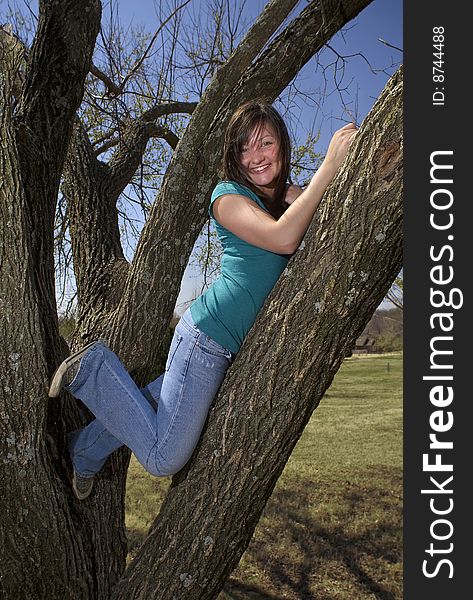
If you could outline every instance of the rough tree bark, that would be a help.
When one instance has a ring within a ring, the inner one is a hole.
[[[400,143],[399,109],[400,74],[390,86],[391,107],[386,96],[361,132],[353,153],[359,153],[338,178],[305,242],[266,304],[225,383],[210,416],[203,442],[185,471],[177,476],[151,536],[121,582],[126,550],[123,505],[127,453],[121,451],[107,463],[90,501],[79,503],[73,499],[68,482],[64,432],[84,419],[69,397],[58,403],[45,403],[49,376],[65,350],[58,333],[55,302],[52,241],[54,210],[64,160],[100,20],[99,0],[68,0],[40,3],[41,15],[18,106],[12,113],[12,95],[18,87],[19,46],[0,39],[0,259],[1,359],[4,366],[0,386],[1,465],[0,596],[11,599],[110,598],[114,587],[116,598],[214,598],[246,546],[263,507],[307,419],[335,373],[342,356],[397,273],[399,263]],[[207,193],[215,182],[223,129],[231,113],[240,102],[261,94],[273,100],[312,55],[344,24],[354,17],[370,0],[311,2],[300,16],[261,53],[269,37],[296,2],[274,0],[206,91],[176,152],[131,266],[124,262],[117,234],[114,202],[143,145],[143,127],[130,127],[126,145],[113,163],[98,168],[82,141],[84,189],[115,171],[114,189],[101,188],[99,207],[76,202],[77,216],[90,255],[82,260],[81,337],[106,333],[139,382],[149,375],[170,317],[185,264],[205,218]],[[110,289],[97,299],[92,279],[108,281]],[[271,362],[266,355],[267,343],[275,345]],[[215,524],[204,514],[210,505]]]
[[[98,0],[70,0],[61,2],[43,2],[37,33],[28,61],[21,96],[13,103],[11,92],[23,59],[20,46],[12,36],[2,32],[0,51],[0,261],[0,324],[0,359],[2,367],[0,390],[0,468],[1,518],[0,536],[1,560],[0,595],[9,598],[63,598],[67,589],[81,597],[86,589],[96,589],[97,560],[90,535],[81,533],[80,514],[71,506],[65,480],[56,469],[45,434],[48,419],[46,397],[49,376],[61,353],[54,292],[53,243],[53,219],[63,162],[71,132],[74,115],[80,104],[85,80],[100,23],[101,5]],[[121,564],[123,560],[115,550],[111,560]],[[116,509],[108,518],[115,521]]]

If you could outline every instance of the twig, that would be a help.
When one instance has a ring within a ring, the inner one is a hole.
[[[379,41],[385,45],[392,48],[397,50],[401,52],[403,52],[403,50],[389,43],[381,38],[378,38],[378,42]]]
[[[191,1],[187,0],[184,3],[177,7],[175,11],[162,23],[161,23],[150,42],[147,48],[141,57],[137,61],[130,71],[125,77],[123,81],[120,86],[121,90],[123,90],[127,82],[132,76],[139,68],[145,59],[148,53],[151,49],[157,37],[161,31],[172,18],[183,8]]]

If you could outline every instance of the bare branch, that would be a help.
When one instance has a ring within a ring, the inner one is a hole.
[[[162,30],[173,17],[188,4],[189,4],[190,0],[186,0],[186,1],[176,8],[169,16],[166,20],[161,23],[144,53],[140,59],[136,63],[132,68],[125,78],[120,87],[121,87],[123,90],[127,82],[139,68],[145,59],[152,47],[157,37]]]
[[[174,151],[179,142],[179,138],[174,132],[167,128],[160,126],[156,124],[152,124],[149,128],[150,133],[150,137],[161,138],[165,140],[170,146]]]
[[[389,47],[397,50],[401,52],[403,52],[403,50],[389,43],[381,38],[378,38],[379,41],[385,45]]]
[[[172,114],[192,114],[197,106],[198,102],[169,102],[165,103],[161,103],[143,113],[141,120],[147,122],[154,121],[159,118],[165,116]]]
[[[102,81],[108,89],[109,95],[113,95],[118,96],[122,93],[123,87],[117,85],[102,71],[92,63],[90,69],[90,73]]]
[[[0,26],[0,65],[1,71],[7,75],[8,89],[3,90],[8,96],[10,93],[17,99],[20,97],[23,84],[23,77],[20,70],[21,64],[26,58],[26,48],[18,37],[14,34],[10,25]],[[2,101],[9,104],[9,98],[5,97]]]
[[[137,169],[141,161],[148,142],[151,137],[163,137],[175,149],[178,139],[167,127],[158,125],[154,122],[160,117],[172,114],[191,114],[196,107],[196,103],[190,102],[170,102],[157,105],[147,111],[138,119],[125,126],[119,138],[119,146],[109,162],[109,188],[116,197],[123,191]]]
[[[152,123],[147,126],[146,130],[149,138],[163,138],[170,146],[174,151],[179,141],[178,136],[168,128],[162,127],[154,123]],[[108,150],[120,144],[121,138],[118,136],[108,140],[94,150],[96,157]]]
[[[393,283],[387,294],[386,298],[397,308],[403,310],[403,277],[401,272]]]
[[[102,145],[95,148],[94,152],[96,157],[110,149],[117,146],[120,142],[120,138],[117,136],[112,138],[111,138],[103,143]]]
[[[160,25],[154,34],[146,49],[140,57],[135,63],[124,78],[120,85],[118,85],[108,76],[101,70],[97,66],[92,63],[90,69],[90,73],[92,74],[104,83],[108,91],[108,95],[111,97],[118,97],[123,93],[129,80],[134,76],[148,56],[159,34],[168,23],[172,19],[176,16],[176,14],[184,8],[192,0],[187,0],[176,8]]]
[[[98,144],[102,144],[107,141],[111,139],[119,130],[119,126],[116,126],[111,128],[93,142],[93,146],[97,146]]]
[[[28,69],[19,111],[19,121],[23,123],[30,134],[35,134],[42,146],[47,147],[55,154],[59,163],[63,161],[70,133],[66,136],[66,130],[71,128],[74,115],[81,101],[83,90],[82,81],[73,75],[84,77],[84,61],[90,62],[90,57],[97,33],[100,19],[100,3],[96,0],[82,0],[78,2],[68,0],[61,3],[54,3],[48,7],[48,11],[41,9],[39,21],[34,43],[30,53]],[[65,54],[62,45],[77,46],[78,51]],[[57,23],[56,27],[48,27],[52,19]]]
[[[27,192],[27,220],[35,225],[27,242],[32,259],[31,269],[34,273],[36,301],[40,314],[37,318],[44,323],[44,339],[51,349],[47,356],[51,371],[58,352],[57,313],[54,289],[54,243],[52,229],[61,175],[72,130],[74,117],[83,96],[83,89],[100,23],[101,3],[97,0],[64,0],[60,2],[41,2],[39,20],[34,41],[28,59],[25,80],[16,116],[16,144],[22,185]]]

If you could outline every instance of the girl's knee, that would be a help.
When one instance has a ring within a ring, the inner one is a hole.
[[[177,473],[183,468],[188,461],[188,459],[160,460],[151,458],[148,462],[145,467],[148,472],[152,475],[158,477],[163,477],[175,475]]]

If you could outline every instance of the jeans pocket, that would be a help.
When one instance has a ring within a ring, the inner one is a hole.
[[[170,368],[175,355],[178,348],[183,339],[182,335],[175,330],[171,343],[165,366],[165,372],[167,372]]]
[[[231,358],[231,353],[226,349],[210,337],[205,334],[206,333],[201,332],[197,341],[197,344],[201,350],[205,353],[215,356],[224,357],[228,359]]]

